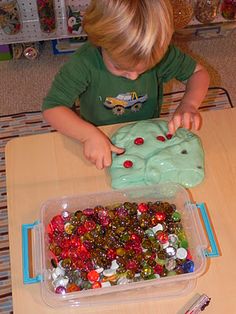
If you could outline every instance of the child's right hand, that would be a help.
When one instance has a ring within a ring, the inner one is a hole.
[[[112,144],[109,139],[103,132],[96,128],[97,129],[94,129],[92,133],[90,133],[88,138],[87,138],[83,141],[84,149],[83,147],[85,157],[96,166],[97,169],[102,169],[111,165],[112,161],[112,152],[119,154],[123,154],[124,150],[125,149],[117,147]]]

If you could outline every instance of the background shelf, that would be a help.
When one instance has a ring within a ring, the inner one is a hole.
[[[26,42],[44,41],[48,40],[84,36],[85,36],[85,33],[75,34],[68,33],[67,18],[67,6],[85,7],[89,4],[90,0],[54,0],[54,5],[56,20],[56,30],[50,33],[46,33],[41,30],[37,7],[36,0],[17,0],[20,11],[21,22],[22,26],[20,31],[14,35],[7,35],[0,27],[0,45],[7,44]],[[212,23],[206,24],[202,24],[195,18],[192,19],[188,26],[180,30],[176,31],[176,35],[185,38],[197,39],[202,37],[207,38],[228,35],[232,30],[236,28],[236,20],[230,21],[223,18],[220,12]],[[11,0],[0,0],[0,5],[2,3],[11,2]]]

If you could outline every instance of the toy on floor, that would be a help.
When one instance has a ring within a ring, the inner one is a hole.
[[[178,129],[173,136],[168,133],[167,121],[157,120],[148,120],[130,124],[121,128],[113,135],[111,140],[113,144],[119,147],[125,148],[125,153],[121,155],[113,155],[112,165],[109,170],[111,177],[111,184],[113,188],[122,188],[140,186],[168,182],[173,182],[178,183],[186,187],[192,187],[200,183],[204,177],[204,152],[199,137],[187,130],[182,128]]]

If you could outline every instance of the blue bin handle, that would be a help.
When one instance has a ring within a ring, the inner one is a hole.
[[[206,209],[204,203],[198,203],[196,205],[198,209],[199,208],[205,227],[205,228],[208,238],[211,247],[211,251],[207,250],[205,250],[205,255],[208,257],[216,257],[220,256],[219,251],[215,238],[211,225],[209,217]]]
[[[28,284],[41,282],[42,280],[42,276],[40,275],[35,276],[37,277],[30,277],[29,274],[29,259],[28,248],[29,244],[28,237],[28,231],[35,228],[40,222],[38,221],[36,221],[32,224],[23,224],[22,227],[22,249],[23,275],[23,280],[24,284]]]

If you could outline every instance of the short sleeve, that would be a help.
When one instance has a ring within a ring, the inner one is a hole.
[[[157,73],[162,82],[167,82],[172,79],[176,79],[180,81],[184,81],[188,79],[193,73],[196,67],[197,62],[190,56],[179,49],[173,45],[170,45],[167,52],[162,60],[157,66]]]
[[[54,79],[51,87],[48,93],[43,102],[42,109],[43,111],[47,109],[59,106],[66,106],[71,108],[76,100],[86,89],[89,83],[90,79],[90,71],[83,62],[79,60],[80,56],[76,54],[71,57],[71,58],[60,70]]]

